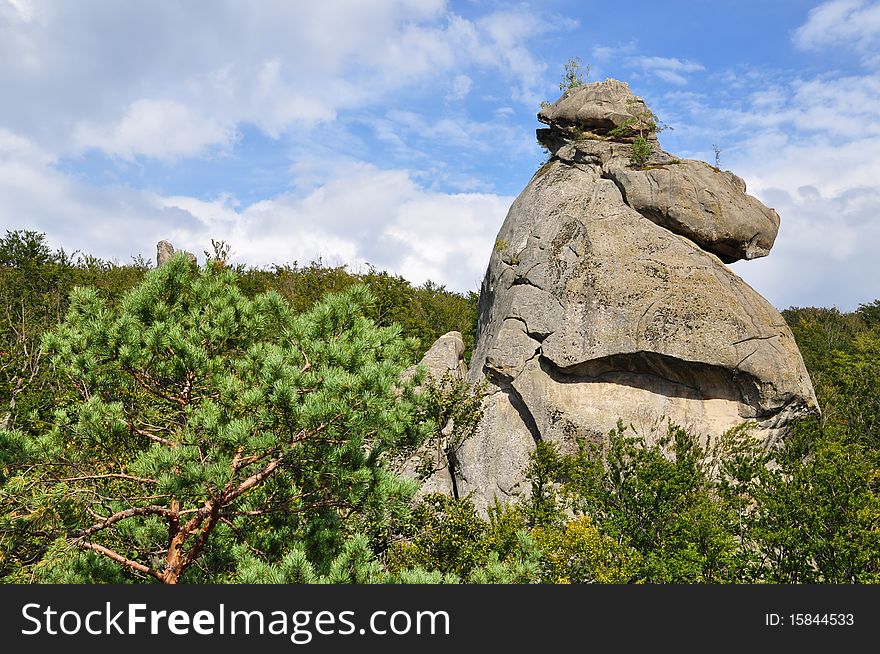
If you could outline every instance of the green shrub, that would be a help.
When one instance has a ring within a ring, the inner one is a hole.
[[[652,150],[651,146],[645,138],[641,135],[634,138],[630,148],[630,156],[629,160],[632,166],[639,168],[643,168],[652,154]]]

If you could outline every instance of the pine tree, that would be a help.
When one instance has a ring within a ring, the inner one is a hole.
[[[415,489],[386,468],[388,455],[417,447],[427,431],[416,418],[419,401],[412,390],[420,378],[401,384],[400,373],[414,359],[413,343],[402,338],[398,327],[378,327],[362,314],[371,299],[365,286],[354,286],[297,315],[275,291],[247,298],[237,285],[237,272],[212,259],[200,270],[178,255],[127,294],[113,309],[91,288],[76,289],[65,321],[42,340],[56,374],[66,380],[67,389],[50,428],[41,434],[1,433],[2,445],[18,453],[4,483],[4,502],[14,498],[17,506],[5,516],[18,527],[38,534],[47,547],[33,571],[35,578],[58,581],[154,579],[166,583],[227,580],[244,560],[282,561],[304,581],[321,574],[342,578],[362,561],[363,540],[350,533],[359,513],[404,502]]]

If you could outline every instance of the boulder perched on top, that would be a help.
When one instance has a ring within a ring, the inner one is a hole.
[[[642,99],[634,95],[627,84],[617,80],[609,79],[605,81],[582,85],[566,92],[557,102],[543,107],[538,115],[538,119],[557,130],[565,130],[576,128],[604,136],[616,128],[624,130],[621,136],[632,134],[636,130],[625,130],[626,127],[646,126],[653,121],[653,114]]]
[[[750,258],[769,252],[779,224],[776,213],[745,193],[745,184],[732,173],[722,173],[701,162],[681,162],[654,146],[650,161],[642,168],[629,162],[630,141],[572,133],[568,125],[558,128],[552,126],[538,135],[553,153],[514,202],[498,234],[481,290],[477,339],[468,377],[472,383],[488,379],[483,420],[476,434],[456,451],[455,487],[459,495],[470,494],[480,508],[530,492],[524,471],[537,441],[546,440],[570,449],[577,438],[600,439],[621,420],[651,441],[669,420],[707,439],[748,421],[755,437],[771,448],[788,433],[794,421],[818,410],[814,390],[793,337],[781,314],[718,259]],[[578,95],[577,116],[592,116],[592,128],[601,127],[599,116],[620,104],[625,84],[610,81],[562,96],[559,105]]]

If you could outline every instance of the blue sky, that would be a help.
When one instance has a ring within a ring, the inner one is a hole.
[[[880,240],[880,3],[866,0],[795,1],[564,2],[552,0],[530,3],[427,0],[326,0],[322,2],[150,2],[0,0],[0,227],[43,230],[52,244],[126,262],[136,253],[155,258],[155,241],[165,238],[200,255],[213,238],[229,241],[236,260],[255,265],[314,260],[387,269],[420,283],[429,278],[459,291],[478,289],[497,231],[510,204],[543,159],[534,137],[539,101],[556,99],[564,61],[575,55],[591,66],[589,80],[623,79],[674,129],[661,133],[661,143],[670,153],[714,162],[713,144],[719,146],[721,166],[744,177],[751,193],[779,211],[783,226],[768,258],[733,265],[734,270],[778,307],[818,305],[851,309],[880,297],[880,268],[875,261]]]

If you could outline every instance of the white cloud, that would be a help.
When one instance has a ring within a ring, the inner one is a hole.
[[[0,163],[17,163],[35,165],[49,165],[55,161],[55,157],[25,138],[5,129],[0,126]]]
[[[464,98],[474,73],[492,71],[511,84],[510,97],[522,103],[538,103],[545,65],[529,50],[529,40],[560,26],[523,7],[504,9],[470,20],[451,12],[443,0],[341,0],[301,3],[267,0],[245,10],[237,3],[216,4],[208,13],[192,3],[100,3],[95,0],[8,4],[0,1],[0,87],[14,90],[16,101],[0,103],[0,124],[60,154],[76,154],[94,146],[117,156],[184,157],[202,154],[210,146],[223,143],[241,122],[250,122],[272,137],[334,121],[339,113],[384,104],[406,87],[425,83],[452,84],[453,97]],[[169,128],[170,139],[155,134]]]
[[[704,70],[704,65],[695,62],[673,58],[654,56],[637,56],[628,58],[627,63],[630,67],[639,69],[646,73],[654,75],[664,81],[678,85],[685,85],[688,81],[687,74]]]
[[[632,55],[637,49],[637,43],[634,39],[626,43],[613,46],[596,45],[592,49],[592,58],[597,61],[602,62],[625,55]]]
[[[34,19],[37,9],[33,0],[8,0],[8,3],[15,12],[17,12],[19,19],[25,22],[29,22]]]
[[[235,260],[254,265],[317,260],[356,266],[369,263],[418,283],[429,279],[460,291],[478,289],[497,230],[513,198],[485,193],[451,194],[426,190],[405,170],[383,170],[367,164],[337,162],[310,190],[284,194],[240,208],[231,196],[208,201],[186,196],[167,197],[126,187],[93,187],[54,170],[51,159],[36,145],[0,129],[0,203],[5,215],[16,216],[15,227],[46,232],[52,245],[125,262],[136,253],[155,258],[155,243],[163,238],[200,256],[213,238],[225,240],[233,246]]]
[[[327,261],[356,265],[367,263],[400,274],[416,284],[430,279],[461,291],[476,289],[482,277],[496,232],[513,198],[490,194],[472,193],[450,194],[428,191],[418,186],[406,171],[380,169],[366,164],[354,164],[339,169],[333,177],[307,194],[287,194],[257,203],[238,211],[221,201],[206,202],[184,197],[164,198],[163,206],[183,210],[195,218],[197,225],[178,229],[173,236],[184,248],[200,248],[212,238],[221,238],[231,243],[238,260],[257,265],[295,261],[306,262],[320,257]]]
[[[503,144],[507,151],[522,154],[529,153],[533,147],[534,141],[529,133],[503,122],[503,108],[501,116],[485,122],[476,121],[464,116],[429,121],[423,115],[410,111],[392,110],[386,115],[384,128],[393,127],[395,136],[407,135],[412,143],[428,142],[439,147],[452,147],[460,149],[463,154],[474,152],[489,152]]]
[[[117,156],[131,160],[136,155],[165,159],[200,156],[210,146],[230,144],[236,133],[231,125],[224,126],[209,116],[201,115],[178,102],[169,100],[138,100],[128,107],[123,115],[115,124],[100,126],[81,122],[74,131],[73,140],[81,150],[99,149],[112,156]]]
[[[541,91],[546,65],[531,53],[525,44],[530,37],[556,29],[556,25],[531,12],[523,10],[496,11],[479,19],[476,23],[489,37],[486,43],[472,50],[484,65],[490,65],[494,62],[502,62],[504,66],[519,82],[519,90],[512,96],[520,101],[533,106],[541,101]],[[569,20],[563,27],[570,29],[574,24]]]
[[[473,86],[473,81],[469,76],[461,74],[463,75],[456,75],[452,82],[450,90],[447,96],[447,101],[459,101],[465,98],[470,92]]]
[[[810,11],[806,22],[796,30],[793,36],[794,45],[802,49],[817,49],[833,46],[853,47],[863,50],[877,45],[880,35],[880,3],[861,0],[832,0],[815,7]]]
[[[161,238],[167,226],[174,225],[184,229],[192,229],[198,224],[189,214],[178,209],[163,207],[155,194],[124,187],[92,188],[51,168],[53,161],[40,147],[20,138],[8,139],[0,129],[0,204],[4,217],[14,218],[15,224],[8,224],[6,228],[29,229],[46,232],[53,247],[62,247],[67,251],[78,250],[98,256],[128,261],[130,256],[140,253],[150,255],[150,244]]]
[[[732,89],[727,96],[709,100],[706,96],[669,94],[664,100],[679,113],[673,120],[686,126],[674,135],[695,141],[720,144],[722,167],[729,168],[748,181],[749,192],[777,210],[781,217],[781,228],[775,246],[767,258],[735,264],[735,270],[778,307],[835,304],[845,310],[880,297],[880,268],[876,263],[876,247],[880,240],[880,102],[880,74],[803,78],[746,71],[739,76],[750,80],[746,90]],[[711,152],[687,154],[711,160]]]
[[[780,232],[775,245],[768,258],[735,264],[734,270],[778,307],[833,304],[847,311],[880,297],[880,268],[876,261],[876,247],[880,240],[880,188],[854,188],[831,195],[823,195],[815,187],[805,186],[794,191],[771,187],[750,189],[766,203],[775,207],[782,217]]]

